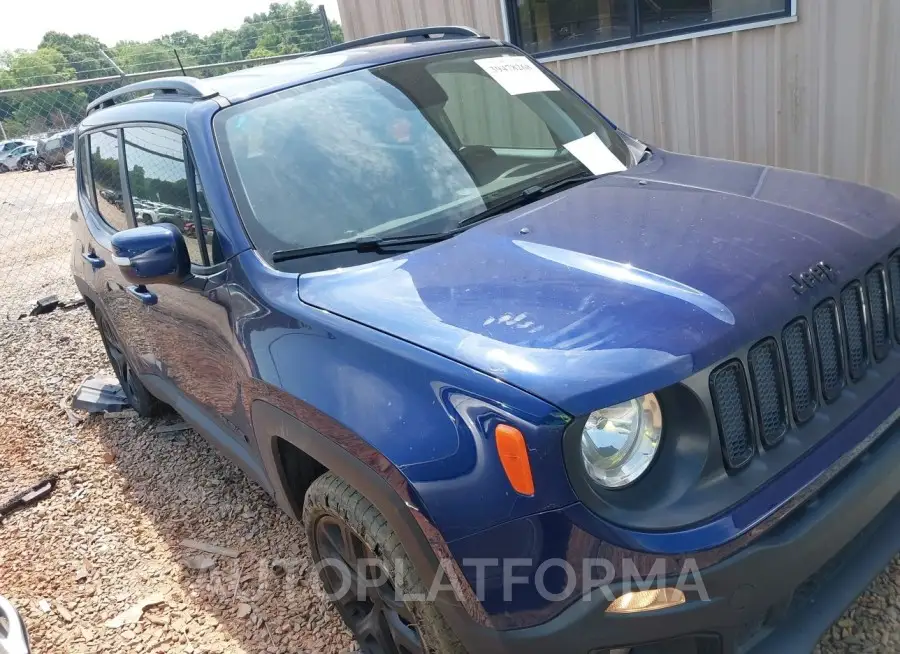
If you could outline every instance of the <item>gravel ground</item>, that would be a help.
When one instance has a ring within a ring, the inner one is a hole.
[[[355,646],[309,573],[309,553],[301,528],[278,509],[265,493],[191,431],[156,434],[162,424],[179,422],[177,415],[157,421],[129,418],[89,417],[75,425],[60,405],[82,379],[96,373],[110,373],[98,333],[85,307],[14,322],[0,322],[0,398],[0,501],[53,472],[77,465],[79,469],[63,474],[55,491],[43,502],[13,514],[0,525],[0,591],[18,606],[31,633],[35,654],[98,652],[348,652]],[[159,600],[134,624],[108,625],[117,615],[146,600]],[[181,545],[186,538],[240,551],[239,557],[208,555]]]

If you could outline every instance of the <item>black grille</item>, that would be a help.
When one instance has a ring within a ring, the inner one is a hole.
[[[805,422],[811,418],[818,406],[813,365],[811,342],[807,320],[801,318],[788,325],[783,331],[783,343],[790,390],[790,396],[795,420],[799,423]]]
[[[814,314],[815,339],[818,356],[821,388],[823,396],[827,402],[832,402],[839,396],[844,385],[844,374],[841,345],[836,306],[834,300],[827,300],[816,307]]]
[[[864,325],[864,315],[862,291],[859,282],[854,282],[846,287],[841,294],[841,303],[843,315],[844,331],[848,358],[847,365],[850,378],[854,381],[858,381],[864,376],[868,363],[868,349]]]
[[[750,377],[756,402],[758,423],[762,440],[768,448],[776,444],[784,437],[788,427],[786,397],[784,392],[782,371],[776,341],[769,339],[753,347],[748,354]]]
[[[883,270],[880,265],[866,274],[866,288],[869,311],[869,320],[872,343],[872,353],[876,363],[884,360],[888,355],[891,345],[889,330],[889,322],[886,290]]]
[[[900,256],[895,256],[889,262],[888,267],[888,271],[891,293],[891,302],[893,310],[893,316],[894,336],[896,341],[900,344]]]
[[[755,451],[749,397],[742,364],[735,359],[714,370],[710,377],[710,389],[717,416],[724,460],[729,468],[738,468],[748,464]]]
[[[823,300],[812,311],[811,322],[805,317],[798,317],[787,324],[782,331],[780,346],[776,339],[766,338],[747,350],[746,360],[735,358],[721,365],[710,374],[709,381],[725,463],[733,470],[747,465],[759,449],[768,449],[782,441],[793,425],[800,426],[813,418],[822,400],[829,403],[837,401],[848,381],[857,382],[864,377],[868,368],[888,358],[895,341],[900,344],[900,249],[884,263],[878,263],[862,277],[850,281],[841,291],[839,297]]]

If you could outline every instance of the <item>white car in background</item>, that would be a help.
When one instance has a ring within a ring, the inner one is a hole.
[[[14,150],[23,145],[35,145],[36,141],[25,139],[10,139],[8,140],[0,141],[0,158],[4,157]]]
[[[73,169],[75,168],[75,149],[66,154],[65,159],[66,166]]]
[[[30,171],[34,169],[35,165],[35,144],[23,144],[10,151],[0,155],[0,173],[18,170]]]

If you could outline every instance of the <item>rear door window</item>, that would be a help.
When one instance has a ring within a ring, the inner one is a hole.
[[[92,179],[98,212],[106,223],[116,231],[123,230],[129,228],[124,206],[122,183],[119,167],[120,153],[118,135],[118,129],[91,133],[88,137],[89,141]]]

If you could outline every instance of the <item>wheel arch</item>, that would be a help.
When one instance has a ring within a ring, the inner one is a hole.
[[[404,498],[386,477],[404,488],[404,494],[411,488],[401,473],[382,457],[363,451],[353,453],[296,417],[262,400],[254,400],[251,406],[252,425],[266,473],[272,485],[276,501],[282,509],[297,520],[302,520],[303,499],[292,492],[282,454],[286,443],[320,465],[323,474],[326,469],[342,478],[368,499],[386,519],[395,532],[421,580],[427,588],[442,567],[438,559],[450,556],[445,543],[436,530],[427,536],[416,516],[418,510],[409,498]],[[451,590],[438,593],[440,610],[459,638],[470,651],[490,652],[497,646],[496,633],[486,625],[477,623]],[[469,607],[480,613],[480,605]],[[303,481],[308,485],[314,477]],[[379,466],[378,472],[371,464]]]

